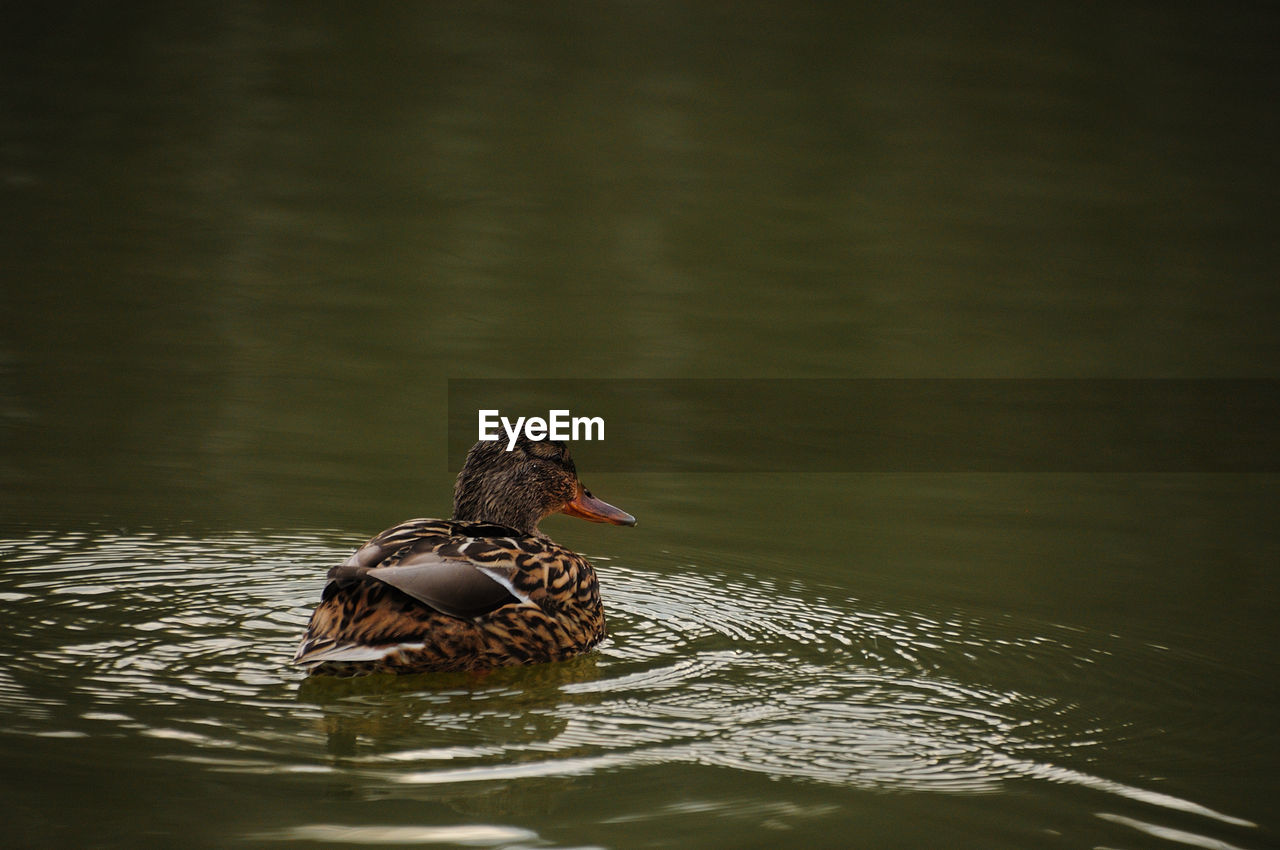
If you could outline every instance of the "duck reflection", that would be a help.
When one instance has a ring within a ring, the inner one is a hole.
[[[408,674],[384,673],[352,678],[310,677],[301,682],[298,700],[320,707],[329,755],[340,758],[358,757],[401,764],[469,761],[503,754],[511,758],[537,756],[537,744],[554,740],[566,727],[565,705],[597,700],[598,694],[566,692],[562,686],[597,680],[601,676],[594,653],[563,662],[468,672]]]

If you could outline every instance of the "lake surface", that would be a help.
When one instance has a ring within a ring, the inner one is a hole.
[[[0,795],[5,847],[689,847],[1260,848],[1280,845],[1280,492],[1270,418],[1280,366],[1277,14],[1261,7],[1035,6],[682,5],[644,4],[207,5],[0,11],[0,261]],[[459,380],[521,383],[529,403],[590,413],[609,384],[606,443],[573,447],[586,484],[640,520],[633,530],[550,517],[543,530],[597,563],[611,634],[597,653],[568,663],[467,674],[310,680],[288,664],[330,565],[395,521],[447,514],[456,466],[449,449]],[[1054,428],[1065,396],[1022,398],[998,441],[974,449],[975,409],[913,396],[912,407],[883,410],[860,382],[926,380],[954,401],[964,380],[1061,380],[1103,405],[1086,433]],[[1201,404],[1157,410],[1148,445],[1116,387],[1157,394],[1190,380]],[[823,429],[805,435],[778,412],[801,384]],[[873,437],[897,448],[891,460],[843,440]]]

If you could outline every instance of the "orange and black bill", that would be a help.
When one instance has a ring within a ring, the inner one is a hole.
[[[561,510],[565,514],[591,521],[619,525],[632,526],[636,525],[635,517],[595,497],[578,483],[574,499],[567,503]]]

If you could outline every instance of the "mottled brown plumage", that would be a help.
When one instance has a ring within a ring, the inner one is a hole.
[[[408,672],[487,669],[500,666],[561,660],[586,652],[605,637],[605,624],[595,571],[585,558],[551,541],[537,527],[542,518],[557,511],[595,521],[634,526],[635,518],[595,498],[581,486],[567,448],[561,442],[520,440],[510,453],[501,442],[483,441],[472,448],[456,482],[453,520],[415,519],[392,527],[367,542],[344,563],[332,569],[294,661],[320,674],[352,675],[378,671]]]

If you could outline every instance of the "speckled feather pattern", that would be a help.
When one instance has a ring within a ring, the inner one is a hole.
[[[295,661],[323,674],[348,675],[380,671],[406,672],[486,669],[492,667],[563,660],[590,650],[605,637],[605,623],[596,574],[588,560],[540,535],[528,535],[488,522],[429,519],[414,519],[384,531],[362,546],[346,563],[330,570],[321,603],[315,609]],[[444,613],[367,573],[372,568],[396,566],[426,553],[472,565],[508,590],[490,609],[466,618]],[[324,660],[345,650],[368,652],[368,660]]]

